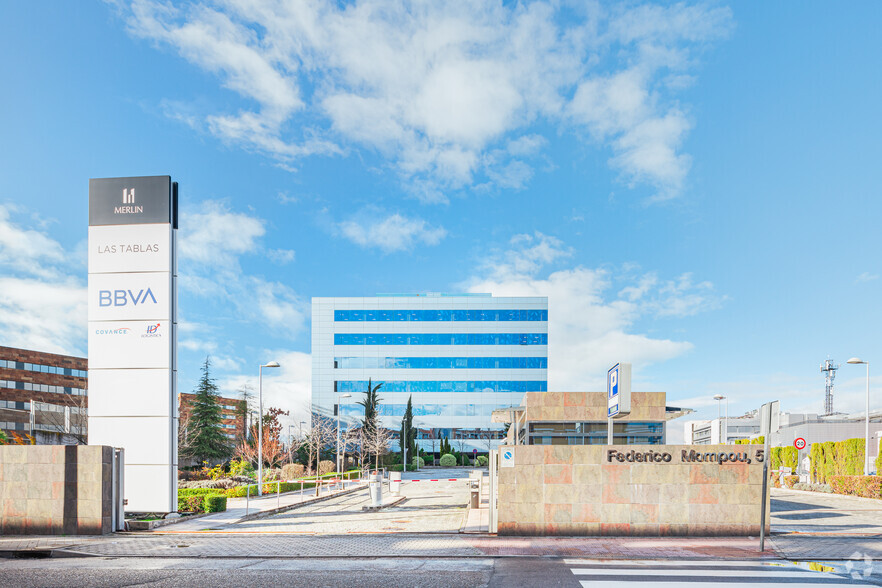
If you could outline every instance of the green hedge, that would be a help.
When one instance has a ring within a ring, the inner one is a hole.
[[[882,499],[882,476],[842,475],[835,475],[830,477],[829,482],[835,493],[868,498]]]
[[[224,512],[227,508],[227,498],[225,495],[215,494],[210,494],[205,496],[203,505],[204,511],[208,513],[213,512]]]
[[[834,442],[812,443],[810,450],[810,456],[812,463],[812,478],[819,483],[830,483],[830,479],[834,476],[858,476],[863,473],[864,461],[864,439],[855,438],[842,441]]]
[[[451,454],[445,454],[440,457],[439,465],[442,467],[453,467],[457,465],[457,461],[455,456]]]
[[[182,512],[191,512],[195,513],[210,512],[222,512],[226,510],[226,505],[227,497],[223,494],[224,490],[214,489],[184,489],[179,491],[177,511]]]
[[[785,447],[774,447],[770,449],[771,457],[771,469],[778,470],[782,467],[790,467],[792,471],[796,471],[798,466],[798,450],[792,446],[787,446]]]

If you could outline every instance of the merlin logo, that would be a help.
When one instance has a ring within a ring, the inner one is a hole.
[[[142,289],[135,294],[130,290],[99,290],[99,306],[104,307],[110,306],[119,307],[124,307],[130,304],[134,306],[147,303],[148,299],[152,300],[153,305],[158,303],[150,288],[146,289],[146,291]]]
[[[114,209],[114,214],[139,214],[143,213],[143,206],[116,206]],[[135,188],[128,189],[124,188],[122,196],[122,204],[135,204]]]

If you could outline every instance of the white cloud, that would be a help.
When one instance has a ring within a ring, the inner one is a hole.
[[[694,80],[695,54],[730,31],[731,10],[698,4],[591,6],[565,9],[552,2],[521,4],[363,0],[342,4],[326,1],[280,3],[274,0],[229,0],[219,3],[197,2],[179,8],[157,0],[132,0],[126,17],[129,33],[171,47],[192,64],[218,77],[222,85],[244,99],[237,112],[194,114],[191,108],[174,108],[173,116],[235,144],[270,154],[286,166],[308,154],[341,154],[354,145],[382,153],[416,197],[434,202],[447,200],[444,191],[489,181],[503,187],[519,189],[532,177],[523,158],[536,156],[546,138],[530,132],[536,122],[559,128],[584,127],[597,142],[613,151],[611,162],[628,182],[647,183],[658,188],[658,199],[677,195],[689,170],[689,156],[679,150],[692,124],[674,93]]]
[[[232,212],[222,203],[211,201],[205,201],[197,208],[198,212],[186,211],[182,214],[180,224],[179,254],[181,259],[204,266],[232,269],[238,266],[238,256],[256,251],[258,247],[257,240],[265,234],[264,221],[245,214]]]
[[[876,280],[879,278],[879,274],[873,274],[869,272],[864,272],[857,276],[855,283],[864,283]]]
[[[185,210],[181,215],[180,264],[181,270],[180,287],[194,295],[223,302],[228,311],[232,311],[228,318],[258,322],[276,334],[291,337],[301,332],[306,325],[307,303],[291,288],[281,283],[243,272],[240,263],[241,256],[263,251],[260,240],[265,234],[264,220],[248,214],[230,211],[223,203],[205,201],[193,209]],[[288,263],[294,260],[294,251],[273,249],[266,252],[267,256],[278,263]]]
[[[72,355],[84,355],[87,317],[85,284],[70,269],[81,266],[80,249],[69,250],[43,232],[25,228],[11,218],[17,208],[0,204],[0,294],[0,341],[7,346]]]
[[[262,351],[263,362],[277,361],[281,368],[263,368],[263,388],[264,410],[273,407],[291,412],[288,416],[281,417],[284,435],[288,434],[288,424],[293,425],[295,433],[299,432],[300,421],[307,421],[303,428],[304,433],[308,431],[310,421],[311,385],[311,355],[303,352],[278,349]],[[241,398],[240,390],[246,385],[253,395],[253,403],[256,411],[258,384],[258,367],[254,366],[250,372],[227,376],[218,382],[221,394],[226,397]]]
[[[489,292],[496,296],[547,296],[549,300],[549,390],[581,390],[602,389],[607,368],[618,361],[631,361],[638,370],[651,363],[663,361],[682,355],[694,347],[689,342],[658,338],[632,332],[637,319],[656,316],[684,316],[712,308],[711,297],[705,294],[705,301],[694,300],[695,292],[711,288],[707,282],[694,286],[688,273],[676,280],[664,282],[648,275],[637,279],[635,284],[620,288],[618,298],[613,289],[614,278],[607,269],[591,269],[580,266],[543,272],[548,265],[561,262],[571,256],[571,250],[556,238],[537,233],[533,235],[518,235],[511,240],[509,249],[488,260],[463,286],[469,292]]]
[[[417,243],[422,243],[426,245],[436,245],[448,234],[443,227],[432,227],[423,219],[406,217],[395,213],[382,219],[366,220],[359,220],[351,219],[338,224],[338,229],[343,236],[363,248],[377,248],[386,253],[411,249]]]

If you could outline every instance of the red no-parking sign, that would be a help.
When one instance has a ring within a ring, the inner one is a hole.
[[[794,442],[794,446],[799,450],[803,450],[806,446],[806,442],[804,438],[796,438]]]

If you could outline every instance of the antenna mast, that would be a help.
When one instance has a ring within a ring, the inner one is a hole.
[[[825,374],[825,380],[826,388],[824,412],[825,415],[829,415],[833,414],[833,382],[835,378],[835,373],[839,368],[840,366],[834,363],[833,359],[827,359],[820,367],[820,371]]]

